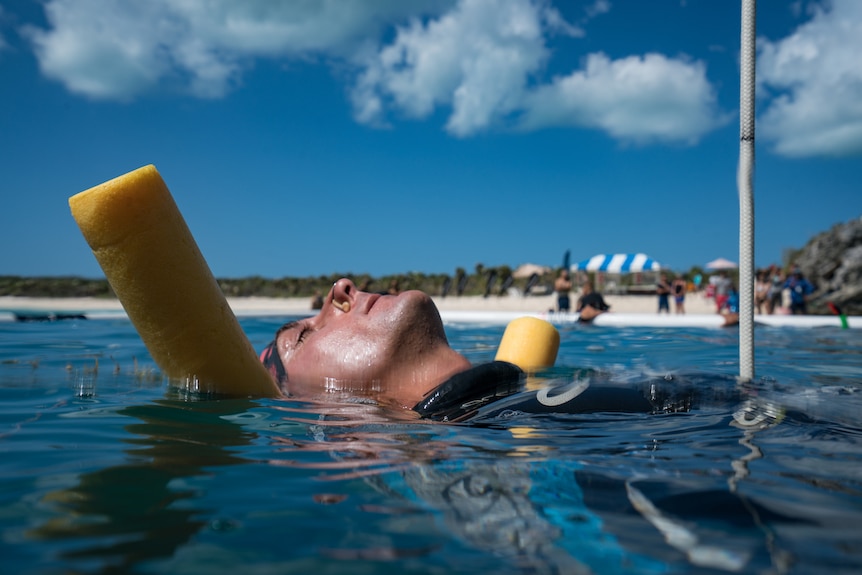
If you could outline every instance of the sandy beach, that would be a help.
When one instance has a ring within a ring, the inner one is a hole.
[[[543,313],[556,308],[556,299],[554,295],[524,297],[514,296],[491,296],[487,298],[476,296],[433,298],[441,312],[455,311],[462,312],[522,312],[526,314]],[[12,313],[65,313],[122,312],[122,307],[118,300],[94,298],[39,298],[0,296],[0,311]],[[227,298],[230,305],[237,316],[264,315],[294,315],[311,313],[310,298],[279,298],[245,297],[241,298]],[[604,300],[611,306],[611,313],[630,313],[657,314],[657,296],[628,295],[624,296],[607,295]],[[689,294],[685,302],[687,314],[715,314],[714,303],[700,294]],[[571,301],[576,302],[576,295]]]

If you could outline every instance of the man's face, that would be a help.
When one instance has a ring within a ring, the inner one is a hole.
[[[407,291],[395,296],[360,292],[350,279],[341,279],[330,289],[319,315],[285,325],[276,336],[277,352],[287,373],[286,391],[293,396],[316,396],[328,392],[368,396],[381,394],[407,403],[420,399],[422,395],[451,375],[469,367],[469,362],[449,347],[438,311],[430,297],[420,291]]]

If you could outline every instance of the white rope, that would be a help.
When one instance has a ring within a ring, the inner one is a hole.
[[[742,0],[740,74],[740,153],[737,180],[740,206],[739,255],[739,339],[740,381],[751,381],[754,377],[754,224],[753,185],[755,129],[756,0]]]

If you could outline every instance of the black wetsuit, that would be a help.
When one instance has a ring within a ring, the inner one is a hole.
[[[589,306],[594,308],[599,311],[607,311],[609,307],[604,300],[600,293],[592,292],[580,297],[578,311],[579,311],[584,307]]]
[[[743,398],[733,377],[707,376],[648,377],[639,383],[615,382],[608,373],[582,369],[572,376],[549,380],[548,385],[538,390],[526,390],[524,373],[515,365],[504,362],[493,362],[472,368],[447,380],[413,408],[424,418],[449,422],[486,420],[510,414],[575,413],[615,412],[620,413],[670,413],[688,411],[700,405],[719,403],[725,405],[735,404]]]

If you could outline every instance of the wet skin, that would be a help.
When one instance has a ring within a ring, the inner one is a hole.
[[[410,408],[435,387],[453,375],[470,367],[468,360],[449,347],[438,310],[429,296],[421,291],[406,291],[396,295],[384,295],[359,291],[351,280],[343,278],[336,282],[325,298],[323,307],[318,315],[285,325],[277,335],[277,351],[287,373],[287,381],[280,384],[291,397],[318,398],[332,394],[366,397]]]

